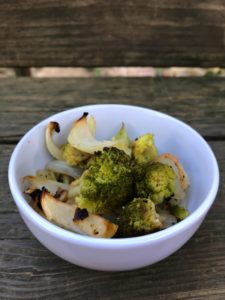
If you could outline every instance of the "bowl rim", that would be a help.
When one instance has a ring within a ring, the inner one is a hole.
[[[183,232],[195,224],[206,215],[214,201],[219,187],[219,170],[217,161],[211,148],[204,138],[194,129],[189,125],[182,121],[174,117],[162,112],[145,107],[121,104],[95,104],[89,105],[80,106],[59,112],[48,117],[35,125],[28,131],[25,134],[16,145],[11,156],[8,169],[8,179],[11,193],[20,213],[24,214],[28,218],[31,223],[35,223],[35,226],[40,227],[43,231],[47,231],[51,235],[57,238],[87,247],[92,247],[104,249],[126,249],[131,247],[134,248],[151,243],[155,243],[159,240],[163,240]],[[200,139],[205,145],[209,155],[209,159],[212,161],[214,176],[213,182],[210,191],[198,208],[182,221],[172,226],[157,232],[135,237],[108,239],[91,237],[79,234],[62,228],[52,223],[40,215],[30,206],[25,198],[20,195],[21,192],[19,187],[16,182],[16,176],[14,168],[19,150],[28,136],[38,127],[46,124],[53,118],[57,118],[59,115],[68,114],[75,110],[87,110],[95,108],[129,108],[141,111],[148,111],[159,116],[176,122],[185,127]]]

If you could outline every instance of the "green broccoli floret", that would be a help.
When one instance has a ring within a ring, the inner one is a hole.
[[[133,197],[133,178],[131,158],[123,151],[113,147],[111,148],[104,148],[102,152],[95,153],[88,163],[88,167],[84,172],[81,177],[72,184],[75,194],[74,194],[76,203],[78,204],[80,208],[85,208],[90,212],[100,214],[111,212],[115,209],[121,206]]]
[[[147,234],[151,232],[159,230],[162,226],[159,216],[156,212],[155,208],[155,204],[149,199],[143,198],[135,198],[130,202],[126,205],[122,207],[122,209],[118,218],[119,231],[118,235],[122,237],[130,237],[142,235]]]
[[[162,203],[165,199],[173,196],[175,190],[176,176],[173,170],[170,166],[157,162],[155,162],[148,165],[145,170],[145,174],[141,180],[136,179],[136,193],[138,197],[143,197],[147,198],[150,197],[153,202],[157,204]]]
[[[171,213],[175,216],[178,221],[180,221],[186,218],[189,214],[188,210],[185,208],[178,205],[173,205],[175,206],[171,206],[170,209]]]
[[[135,140],[132,146],[132,154],[137,163],[141,164],[145,164],[150,162],[155,159],[158,153],[157,149],[154,143],[154,135],[149,133],[142,136]]]
[[[74,166],[84,167],[87,161],[90,157],[90,154],[86,153],[83,152],[70,145],[68,142],[67,144],[65,144],[61,147],[63,160],[69,165]]]

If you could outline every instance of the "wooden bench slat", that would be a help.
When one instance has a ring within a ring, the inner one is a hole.
[[[0,65],[9,67],[50,66],[113,66],[117,65],[124,66],[202,66],[206,67],[213,66],[225,66],[225,47],[224,43],[225,13],[225,6],[223,1],[196,1],[180,2],[176,0],[169,1],[118,1],[108,2],[100,0],[55,1],[47,0],[38,1],[32,0],[0,2]]]
[[[38,122],[54,113],[82,105],[91,104],[112,103],[131,104],[147,107],[167,113],[180,119],[191,125],[203,135],[208,138],[224,138],[225,128],[225,87],[223,78],[202,77],[204,78],[102,78],[62,79],[31,79],[27,78],[15,79],[5,79],[0,81],[0,140],[3,142],[16,141],[29,129]]]
[[[13,145],[0,145],[0,180],[1,184],[0,193],[0,218],[1,220],[3,214],[6,213],[11,212],[17,212],[17,210],[15,205],[12,199],[8,184],[8,165],[11,154],[15,146]]]

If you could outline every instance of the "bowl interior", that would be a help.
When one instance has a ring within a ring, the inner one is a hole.
[[[156,144],[160,153],[169,152],[173,153],[180,161],[183,165],[189,177],[190,183],[187,200],[187,206],[191,213],[200,206],[206,197],[212,187],[215,175],[215,169],[212,152],[204,140],[193,129],[181,122],[164,114],[154,111],[137,107],[117,105],[100,105],[98,106],[91,106],[81,107],[63,112],[47,119],[36,126],[24,136],[17,148],[15,155],[15,166],[13,170],[16,181],[20,191],[20,195],[23,197],[22,177],[26,175],[34,175],[37,170],[44,168],[46,162],[52,159],[46,150],[44,138],[45,128],[49,121],[57,121],[60,125],[61,129],[60,133],[55,135],[55,141],[60,144],[65,142],[70,128],[74,120],[80,117],[84,112],[88,112],[96,117],[97,129],[97,138],[102,139],[106,139],[111,137],[117,132],[120,127],[122,122],[124,122],[130,137],[134,139],[140,135],[150,132],[154,134]]]

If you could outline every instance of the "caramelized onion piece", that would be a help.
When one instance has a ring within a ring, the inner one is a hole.
[[[74,216],[81,215],[76,211],[80,209],[75,205],[70,204],[59,201],[52,196],[47,192],[43,190],[41,200],[41,205],[44,212],[48,220],[52,221],[64,228],[78,233],[88,235],[93,237],[110,238],[115,235],[118,228],[118,226],[102,217],[94,214],[90,214],[86,213],[84,216],[79,218]]]
[[[93,154],[98,151],[102,151],[106,147],[115,147],[119,149],[124,150],[127,154],[131,154],[131,150],[128,146],[129,143],[127,133],[126,133],[123,124],[117,135],[110,140],[103,140],[101,141],[97,140],[93,134],[93,130],[90,124],[94,123],[92,115],[88,120],[88,114],[84,113],[82,117],[76,121],[74,123],[68,136],[68,143],[77,149],[86,153]]]
[[[60,132],[60,128],[58,123],[56,122],[50,122],[47,126],[45,134],[45,139],[47,148],[51,155],[58,160],[62,160],[63,159],[62,154],[62,152],[60,148],[54,143],[53,138],[53,133],[55,132],[59,133]]]

